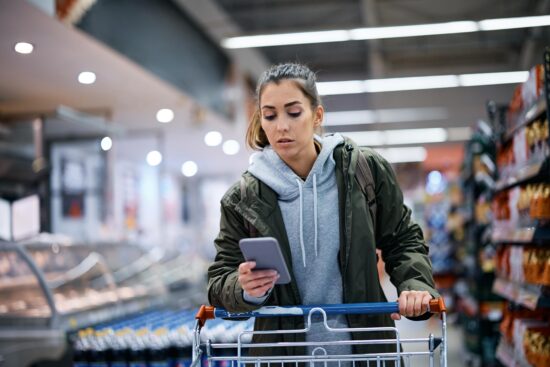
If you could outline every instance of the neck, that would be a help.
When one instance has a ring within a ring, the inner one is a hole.
[[[302,178],[306,178],[311,170],[317,158],[318,152],[316,144],[311,144],[311,146],[297,158],[293,160],[284,162],[293,170],[293,172],[297,175]]]

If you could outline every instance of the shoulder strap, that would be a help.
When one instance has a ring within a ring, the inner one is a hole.
[[[376,230],[376,221],[377,207],[375,189],[375,183],[370,168],[366,159],[362,151],[360,149],[359,152],[356,169],[356,177],[361,189],[367,200],[369,211],[373,220],[374,227]]]
[[[250,238],[257,237],[258,237],[258,232],[256,228],[247,220],[243,218],[244,223],[244,227],[245,227],[248,233]],[[244,177],[245,176],[241,176],[240,181],[240,187],[241,199],[245,199],[247,195],[246,192],[246,183]]]

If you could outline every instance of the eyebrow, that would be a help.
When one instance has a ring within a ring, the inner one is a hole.
[[[291,101],[293,102],[286,103],[284,106],[285,108],[288,107],[298,104],[302,104],[301,103],[300,101]],[[266,108],[271,109],[275,109],[275,106],[265,105],[261,107],[262,109]]]

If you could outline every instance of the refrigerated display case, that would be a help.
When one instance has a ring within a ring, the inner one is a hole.
[[[188,278],[193,285],[199,283],[189,275],[192,268],[187,262],[191,259],[171,254],[165,254],[158,249],[146,250],[132,244],[104,244],[90,245],[68,244],[52,241],[42,241],[19,243],[0,241],[0,355],[4,360],[2,367],[27,366],[38,360],[57,360],[67,353],[67,333],[84,327],[149,309],[166,305],[170,299],[169,289],[188,289],[181,286]]]

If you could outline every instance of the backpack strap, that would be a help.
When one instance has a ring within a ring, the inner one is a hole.
[[[355,176],[363,193],[367,200],[368,208],[373,221],[374,228],[376,231],[376,221],[377,207],[375,189],[375,183],[370,168],[366,159],[362,151],[359,150]]]
[[[249,221],[244,218],[243,217],[244,225],[244,226],[250,238],[258,237],[258,231]],[[241,176],[240,182],[240,186],[241,200],[245,199],[247,195],[246,192],[246,183],[244,177],[245,176]]]

